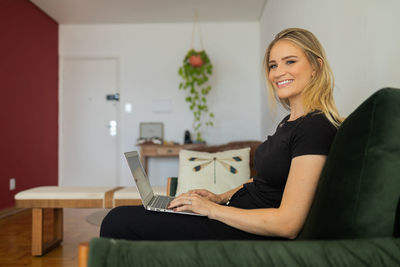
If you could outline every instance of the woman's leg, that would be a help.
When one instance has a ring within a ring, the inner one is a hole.
[[[268,237],[254,235],[234,228],[215,220],[211,220],[206,217],[168,213],[164,212],[155,212],[145,210],[143,206],[123,206],[112,209],[104,219],[101,226],[100,236],[105,237],[130,240],[223,240],[256,239],[268,239]]]

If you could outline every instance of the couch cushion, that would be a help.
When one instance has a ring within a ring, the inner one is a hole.
[[[400,89],[384,88],[374,94],[358,107],[343,123],[337,133],[321,176],[314,202],[302,232],[298,238],[302,239],[330,239],[391,236],[394,231],[394,224],[396,213],[396,209],[400,194]]]
[[[399,266],[400,262],[400,239],[387,237],[387,238],[324,241],[215,241],[182,241],[178,242],[164,241],[131,241],[102,238],[95,238],[90,241],[89,260],[88,267],[97,267],[148,266],[173,267],[179,266],[192,267],[202,266],[228,267],[291,266],[301,267],[342,266],[371,266],[375,267],[382,266]]]
[[[393,236],[399,238],[400,236],[400,197],[399,200],[397,207],[396,216],[394,226]]]
[[[222,193],[234,188],[247,181],[250,177],[249,156],[250,148],[244,148],[242,149],[232,150],[221,152],[213,153],[192,151],[188,150],[181,150],[179,154],[179,173],[177,190],[176,195],[178,195],[192,189],[207,189],[215,193]]]

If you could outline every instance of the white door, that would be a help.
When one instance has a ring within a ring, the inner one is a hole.
[[[61,71],[60,120],[60,179],[59,184],[65,186],[113,186],[117,184],[117,157],[118,153],[117,149],[118,127],[117,114],[118,102],[114,100],[107,100],[106,95],[118,95],[117,70],[117,59],[101,59],[67,58],[62,60]]]

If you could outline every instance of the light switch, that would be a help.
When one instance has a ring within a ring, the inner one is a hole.
[[[126,104],[125,105],[125,112],[127,113],[131,113],[132,111],[132,104],[128,103]]]

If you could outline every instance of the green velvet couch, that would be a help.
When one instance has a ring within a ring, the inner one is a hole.
[[[400,266],[400,111],[400,89],[384,88],[375,93],[357,108],[343,123],[336,136],[321,176],[314,202],[302,232],[296,240],[280,241],[193,241],[158,242],[141,241],[137,242],[100,238],[96,238],[90,241],[89,267],[110,266],[114,267],[125,266],[269,266]]]

